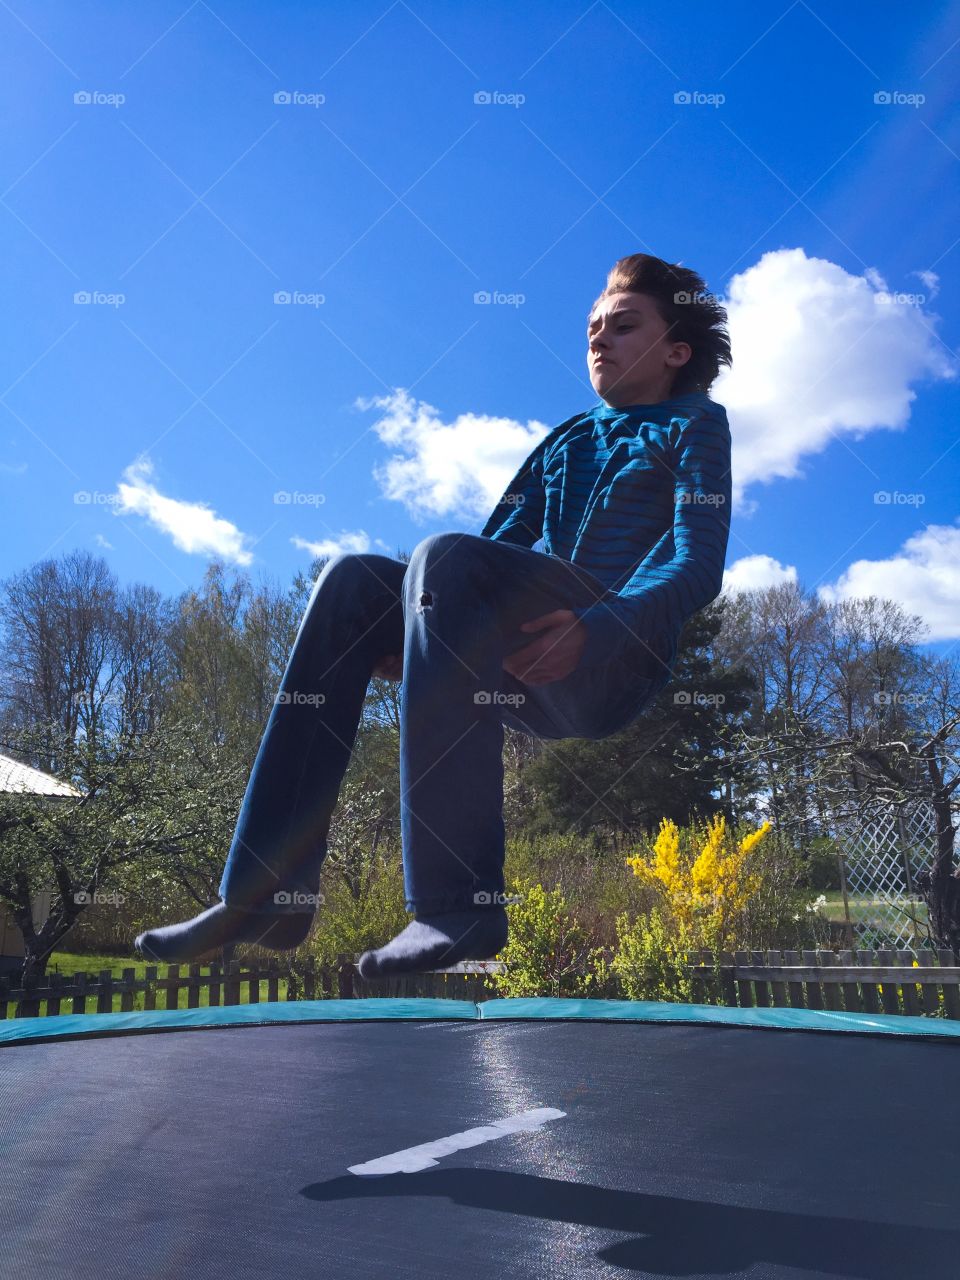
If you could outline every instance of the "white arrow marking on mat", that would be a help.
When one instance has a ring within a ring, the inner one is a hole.
[[[441,1157],[500,1138],[516,1132],[531,1132],[540,1129],[547,1121],[563,1117],[568,1113],[554,1108],[535,1108],[480,1126],[362,1163],[348,1167],[348,1171],[359,1176],[379,1176],[399,1172],[412,1173],[435,1166]]]

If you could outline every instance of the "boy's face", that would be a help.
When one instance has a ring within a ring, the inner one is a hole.
[[[658,313],[654,299],[648,295],[635,292],[620,292],[601,299],[592,312],[587,328],[589,373],[595,392],[612,407],[658,403],[668,398],[677,369],[689,359],[692,351],[689,344],[670,340],[666,335],[668,326]]]

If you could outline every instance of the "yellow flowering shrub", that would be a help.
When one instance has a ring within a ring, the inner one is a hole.
[[[625,913],[617,917],[617,944],[611,966],[627,998],[686,1002],[692,999],[692,978],[687,968],[689,951],[710,949],[718,960],[720,951],[735,949],[750,930],[751,916],[763,895],[765,883],[764,867],[757,852],[772,827],[769,822],[737,839],[728,830],[724,816],[719,814],[704,826],[696,824],[683,831],[670,819],[663,819],[647,856],[637,855],[625,860],[643,886],[653,891],[655,902],[648,913],[631,918]]]
[[[738,840],[728,832],[724,816],[719,814],[703,828],[695,826],[684,833],[669,819],[663,819],[652,847],[652,859],[637,855],[626,860],[636,877],[644,884],[655,889],[666,915],[692,939],[695,948],[732,949],[737,943],[737,929],[750,905],[763,888],[763,878],[754,852],[772,828],[769,822]]]

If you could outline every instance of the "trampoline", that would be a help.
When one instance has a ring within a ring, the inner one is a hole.
[[[3,1275],[25,1280],[270,1280],[290,1278],[655,1277],[926,1279],[960,1274],[958,1141],[960,1137],[960,1025],[937,1019],[812,1011],[571,1000],[414,1000],[373,998],[0,1021],[0,1094],[3,1110],[0,1203],[4,1224]]]

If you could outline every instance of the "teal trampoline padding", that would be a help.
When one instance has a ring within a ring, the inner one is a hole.
[[[153,1031],[203,1029],[222,1027],[339,1021],[410,1019],[421,1020],[438,1019],[477,1020],[477,1007],[473,1002],[447,999],[361,998],[360,999],[275,1002],[188,1009],[146,1011],[119,1013],[60,1015],[0,1020],[0,1044],[104,1035],[118,1035]]]
[[[489,1000],[478,1006],[482,1020],[523,1018],[542,1019],[574,1019],[709,1024],[755,1028],[848,1032],[910,1036],[919,1035],[960,1039],[960,1022],[937,1018],[888,1014],[883,1015],[785,1008],[752,1008],[658,1002],[589,999],[516,998]]]
[[[960,1022],[906,1015],[882,1015],[783,1008],[744,1008],[637,1001],[542,998],[493,999],[479,1003],[458,1000],[373,997],[360,999],[275,1002],[205,1008],[23,1018],[0,1021],[0,1045],[49,1040],[143,1033],[157,1031],[344,1021],[423,1020],[493,1021],[500,1020],[579,1020],[714,1025],[755,1029],[793,1030],[954,1039],[960,1043]]]

